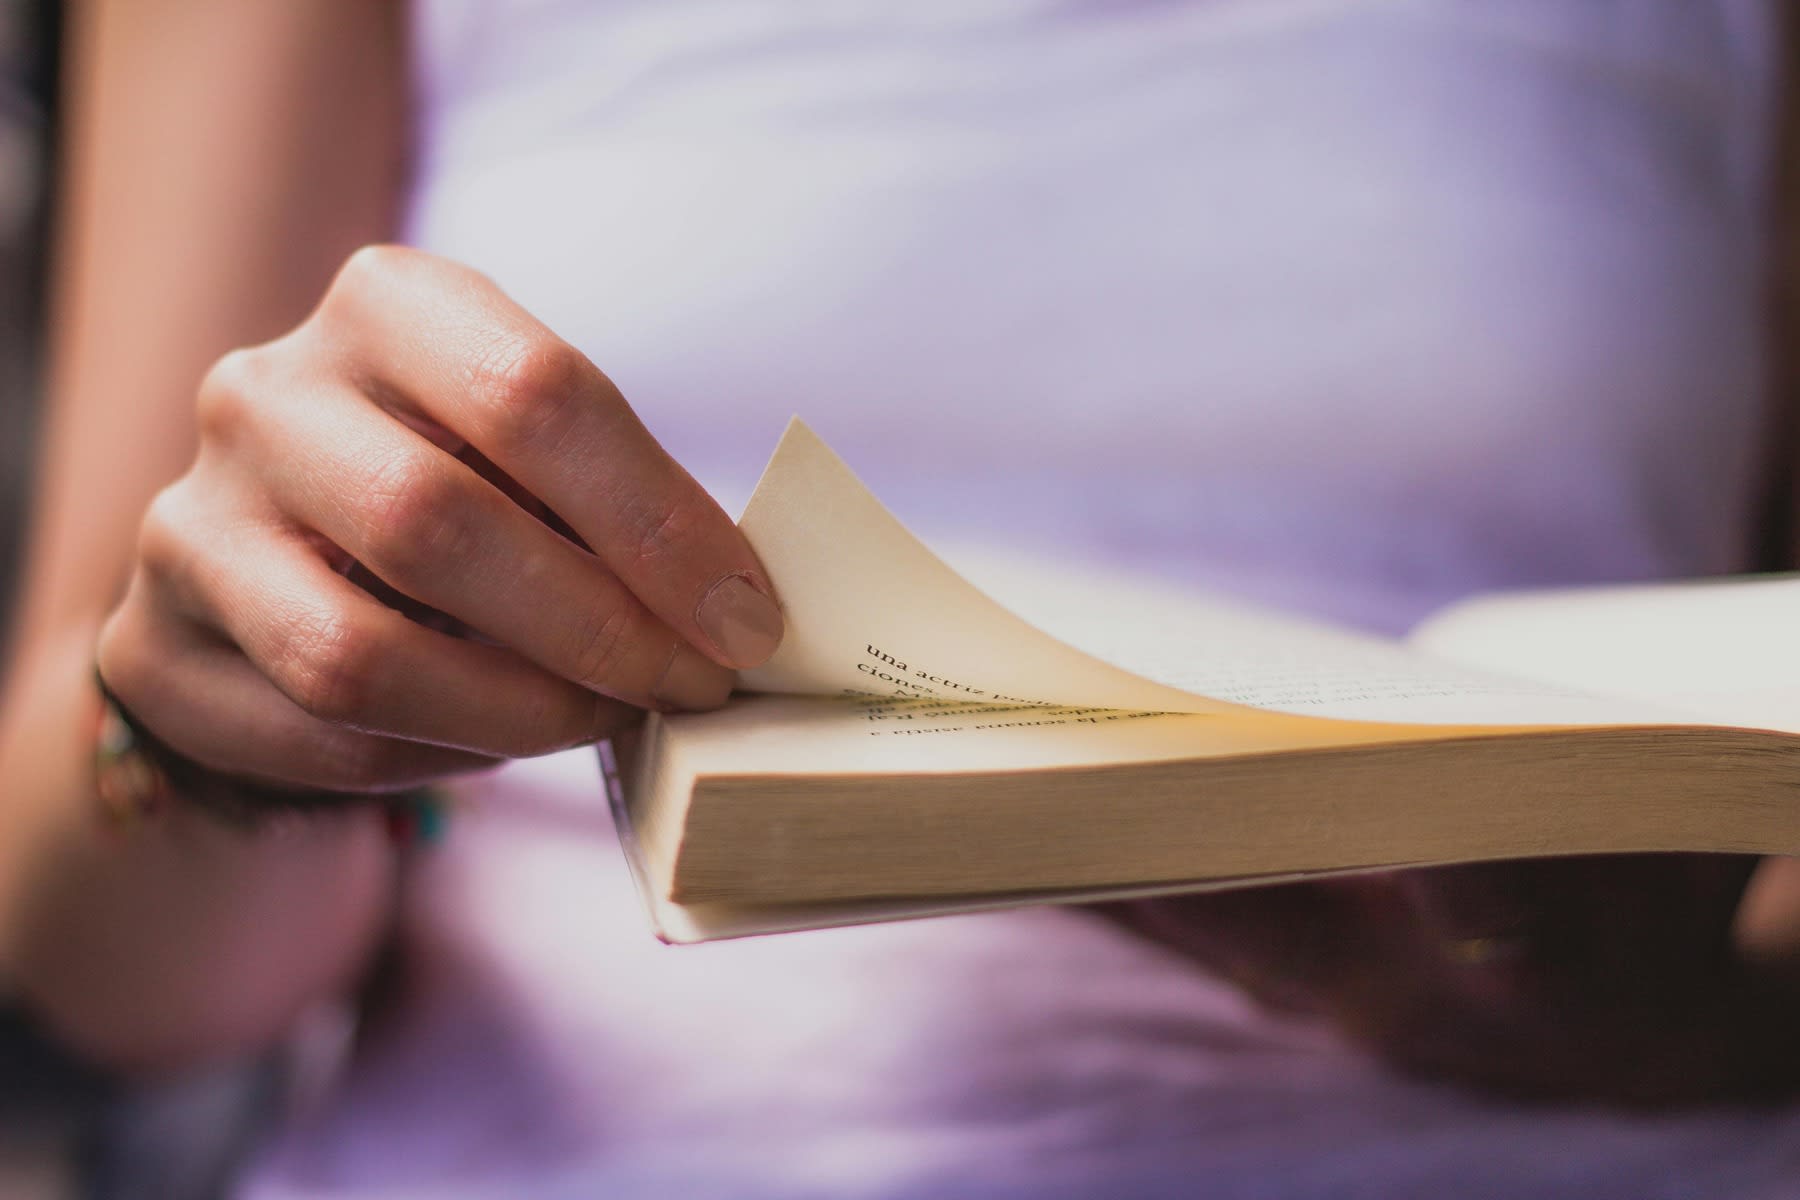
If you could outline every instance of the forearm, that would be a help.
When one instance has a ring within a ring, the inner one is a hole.
[[[49,1023],[97,1056],[128,1064],[173,1063],[266,1041],[305,1003],[348,982],[380,929],[392,865],[373,814],[349,814],[255,835],[231,832],[183,810],[119,838],[97,821],[92,774],[95,634],[126,581],[144,508],[194,457],[194,393],[207,364],[232,347],[269,338],[303,318],[344,256],[359,244],[391,237],[403,146],[405,88],[396,6],[357,0],[94,0],[70,6],[69,56],[52,321],[52,374],[20,614],[0,704],[0,975],[30,994]]]
[[[347,988],[380,940],[391,891],[392,857],[378,813],[364,810],[285,820],[254,832],[239,831],[177,803],[153,821],[110,828],[93,798],[90,730],[96,705],[91,679],[91,639],[72,633],[65,643],[37,647],[15,676],[6,707],[25,716],[7,725],[0,758],[7,771],[6,861],[0,871],[13,893],[1,901],[0,962],[34,1009],[75,1048],[97,1060],[130,1070],[171,1067],[252,1049],[273,1040],[304,1007]]]

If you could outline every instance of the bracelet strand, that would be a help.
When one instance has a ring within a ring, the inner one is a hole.
[[[249,831],[280,815],[340,810],[357,802],[381,805],[390,837],[398,845],[430,845],[442,840],[448,830],[448,809],[440,789],[425,787],[389,796],[369,797],[329,791],[283,788],[223,775],[179,754],[156,737],[123,704],[96,670],[94,677],[100,702],[94,738],[94,783],[104,824],[120,832],[164,817],[177,803],[193,806],[229,827]]]

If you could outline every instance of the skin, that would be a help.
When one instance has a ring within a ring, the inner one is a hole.
[[[100,627],[130,578],[139,524],[153,494],[181,474],[197,451],[194,389],[210,362],[231,347],[272,337],[304,315],[345,255],[390,228],[400,179],[390,160],[405,117],[391,66],[399,50],[394,15],[358,5],[95,2],[68,6],[69,63],[50,391],[22,608],[0,716],[0,968],[71,1043],[94,1058],[130,1069],[166,1069],[269,1042],[301,1009],[352,979],[380,937],[391,880],[390,853],[372,816],[350,812],[275,836],[243,837],[184,810],[127,842],[103,838],[94,820],[89,739],[97,705],[88,682]],[[328,69],[335,88],[298,87]]]
[[[91,793],[92,668],[166,745],[218,772],[293,788],[376,793],[600,738],[645,706],[699,708],[723,702],[734,673],[771,653],[780,626],[755,557],[718,506],[650,439],[605,375],[472,271],[407,250],[364,246],[391,233],[405,128],[400,13],[354,0],[243,6],[225,0],[98,1],[74,13],[70,207],[62,247],[50,432],[23,619],[0,734],[4,966],[57,1030],[97,1058],[146,1068],[239,1051],[272,1039],[305,1005],[348,985],[380,936],[393,867],[375,814],[366,807],[239,833],[188,811],[129,840],[103,838]],[[375,597],[405,595],[418,622]]]
[[[1428,1078],[1450,1079],[1522,1099],[1581,1099],[1652,1108],[1715,1100],[1782,1098],[1800,1084],[1800,1032],[1793,1024],[1800,988],[1785,961],[1748,953],[1732,929],[1757,860],[1742,856],[1636,855],[1450,867],[1299,885],[1274,892],[1201,895],[1109,907],[1105,915],[1231,979],[1268,1007],[1322,1017],[1402,1070]]]
[[[758,562],[724,515],[652,439],[606,375],[473,271],[419,252],[376,245],[393,236],[407,129],[400,11],[363,0],[87,0],[72,12],[72,82],[49,430],[22,621],[0,715],[0,970],[71,1044],[110,1065],[153,1071],[240,1052],[272,1041],[309,1005],[353,987],[384,931],[395,866],[374,813],[353,805],[244,831],[183,808],[124,839],[97,822],[90,776],[94,662],[126,705],[168,745],[219,773],[291,788],[378,793],[607,736],[648,708],[700,708],[723,701],[734,671],[765,658],[781,633]],[[1485,868],[1118,908],[1111,917],[1223,971],[1273,1003],[1323,1013],[1403,1067],[1509,1090],[1652,1101],[1768,1091],[1794,1072],[1782,1035],[1764,1016],[1788,996],[1730,938],[1749,862],[1668,858]],[[1765,960],[1785,947],[1780,902],[1769,902]],[[1633,1061],[1648,1052],[1662,1065],[1648,1080]]]

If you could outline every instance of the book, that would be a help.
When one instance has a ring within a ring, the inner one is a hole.
[[[978,909],[1265,885],[1339,873],[1493,859],[1643,851],[1794,853],[1800,842],[1800,579],[1783,577],[1498,595],[1459,603],[1395,640],[1203,596],[1156,581],[979,554],[958,572],[911,534],[798,419],[784,435],[739,522],[780,596],[788,631],[775,657],[741,676],[742,693],[715,713],[653,716],[607,771],[622,841],[657,934],[674,943]]]

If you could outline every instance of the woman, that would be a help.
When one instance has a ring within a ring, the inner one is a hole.
[[[476,5],[342,5],[95,2],[74,19],[76,85],[54,411],[28,607],[0,734],[7,964],[50,1023],[97,1057],[147,1068],[258,1048],[356,980],[394,920],[395,854],[376,810],[318,795],[391,791],[609,735],[644,707],[706,708],[781,636],[770,581],[686,466],[719,495],[741,495],[784,414],[800,407],[915,525],[1139,565],[1393,629],[1460,592],[1512,583],[1694,574],[1749,566],[1765,483],[1760,296],[1775,41],[1769,4],[1372,4]],[[1352,1045],[1435,1075],[1539,1094],[1664,1102],[1780,1091],[1799,1073],[1783,985],[1727,939],[1750,864],[1667,858],[1462,872],[1159,906],[1121,917],[1329,1026],[1256,1017],[1189,963],[1084,912],[1046,912],[825,934],[673,954],[647,944],[594,810],[592,765],[565,757],[458,786],[467,810],[400,893],[398,986],[329,1112],[264,1171],[269,1195],[418,1186],[437,1194],[1099,1195],[1344,1193],[1590,1194],[1597,1173],[1625,1195],[1671,1175],[1749,1194],[1768,1183],[1800,1117],[1699,1117],[1671,1126],[1506,1111],[1395,1080]],[[186,792],[125,837],[103,833],[90,768],[96,646],[104,683]],[[215,812],[299,803],[308,818],[244,825]]]

